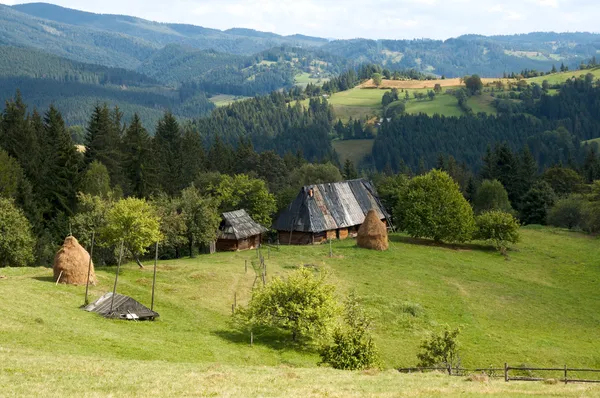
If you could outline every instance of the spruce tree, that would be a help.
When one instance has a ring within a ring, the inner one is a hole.
[[[344,165],[343,176],[346,180],[352,180],[358,178],[358,174],[356,170],[353,162],[348,158],[346,160]]]
[[[168,112],[165,115],[158,123],[154,140],[154,150],[157,169],[157,179],[159,187],[165,192],[172,196],[179,192],[183,187],[183,181],[182,170],[183,166],[180,152],[182,144],[182,138],[179,124],[172,113]]]
[[[200,172],[204,171],[205,167],[205,152],[201,137],[197,131],[191,126],[185,126],[181,142],[181,148],[180,153],[183,166],[182,169],[182,188],[188,187],[194,180]]]
[[[121,128],[121,116],[120,112],[117,107],[112,115],[107,104],[95,106],[87,128],[87,141],[85,157],[86,164],[89,165],[94,161],[98,161],[106,166],[113,186],[124,184],[123,175],[121,167],[121,138],[120,134]]]
[[[53,218],[62,214],[68,216],[73,214],[76,201],[76,195],[79,182],[79,176],[81,165],[81,157],[67,132],[63,118],[56,108],[51,105],[44,118],[44,124],[45,134],[47,141],[45,144],[47,151],[46,155],[49,160],[48,167],[44,182],[45,188],[45,193],[51,206],[51,215]]]
[[[147,198],[153,193],[156,188],[156,165],[153,158],[153,154],[152,139],[142,124],[138,115],[134,114],[131,123],[127,129],[123,138],[122,150],[123,154],[123,163],[125,174],[127,181],[127,192],[130,194],[139,198]]]

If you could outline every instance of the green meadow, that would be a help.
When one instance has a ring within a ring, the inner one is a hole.
[[[590,367],[600,368],[600,302],[597,289],[600,282],[600,245],[597,238],[557,229],[530,227],[522,229],[522,242],[516,245],[506,258],[482,243],[456,246],[441,246],[393,233],[389,252],[374,252],[356,248],[354,239],[333,243],[333,258],[327,246],[273,248],[267,258],[268,279],[282,277],[305,264],[334,283],[339,300],[354,290],[374,320],[374,338],[381,355],[382,371],[344,372],[316,367],[319,359],[314,346],[292,345],[290,335],[272,330],[257,330],[251,347],[249,332],[235,327],[231,315],[235,294],[239,306],[249,300],[255,275],[243,265],[257,256],[255,252],[224,253],[159,262],[155,308],[161,315],[156,322],[133,322],[108,320],[82,310],[85,287],[54,285],[50,268],[0,268],[0,315],[0,383],[3,395],[67,396],[230,395],[261,396],[360,396],[367,395],[400,396],[495,395],[502,396],[600,396],[600,386],[492,382],[481,384],[441,375],[400,375],[392,368],[416,365],[420,341],[445,325],[461,328],[460,344],[463,367],[515,365]],[[125,264],[120,275],[118,290],[149,306],[152,276],[151,263],[143,271],[134,264]],[[115,267],[97,268],[98,284],[90,289],[92,300],[112,289]]]

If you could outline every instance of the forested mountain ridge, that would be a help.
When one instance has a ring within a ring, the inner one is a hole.
[[[367,63],[381,64],[392,70],[412,69],[440,76],[453,77],[475,74],[491,77],[525,69],[548,70],[554,65],[563,63],[572,69],[600,52],[600,35],[582,32],[568,33],[540,32],[516,35],[497,36],[466,35],[445,40],[377,40],[359,39],[330,41],[326,39],[297,34],[288,36],[248,29],[234,28],[223,31],[190,25],[158,23],[131,16],[94,14],[43,3],[30,3],[9,7],[0,5],[0,43],[22,47],[36,47],[55,54],[80,61],[133,69],[145,67],[144,63],[153,57],[155,52],[171,44],[202,50],[212,49],[219,52],[247,56],[280,46],[312,47],[356,65]]]
[[[85,12],[66,8],[46,3],[29,3],[13,6],[12,8],[25,14],[54,21],[62,24],[66,24],[123,34],[143,40],[152,42],[162,46],[173,43],[185,45],[199,49],[212,49],[223,52],[249,55],[278,45],[285,44],[317,46],[323,44],[327,40],[305,36],[283,36],[272,33],[260,32],[248,29],[232,29],[225,31],[183,24],[158,23],[131,16],[99,14]]]

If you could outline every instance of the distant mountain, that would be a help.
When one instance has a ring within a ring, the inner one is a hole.
[[[162,46],[174,43],[190,46],[199,49],[212,49],[223,52],[249,55],[282,44],[288,44],[306,46],[318,46],[324,44],[328,40],[303,36],[282,36],[272,33],[260,32],[248,29],[231,29],[227,31],[223,31],[190,25],[160,23],[129,16],[90,13],[66,8],[46,3],[30,3],[12,6],[12,8],[22,13],[39,18],[47,19],[55,22],[127,35]]]

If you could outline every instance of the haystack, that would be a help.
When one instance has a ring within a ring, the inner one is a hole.
[[[55,281],[57,281],[60,275],[60,283],[78,285],[85,285],[87,281],[90,257],[89,253],[85,250],[73,236],[69,236],[65,240],[63,245],[57,253],[55,257],[53,267]],[[95,284],[97,280],[94,271],[94,267],[92,263],[90,275],[90,283]]]
[[[376,211],[372,209],[368,213],[363,223],[358,230],[357,241],[357,245],[360,247],[375,250],[383,251],[388,249],[388,235],[386,226],[379,218]]]

